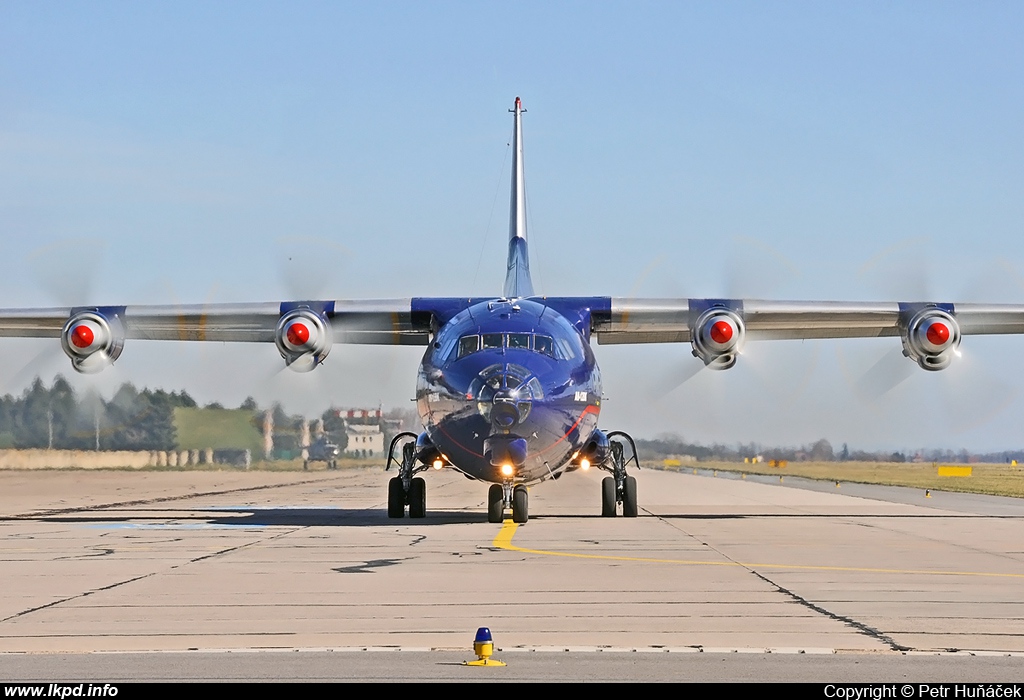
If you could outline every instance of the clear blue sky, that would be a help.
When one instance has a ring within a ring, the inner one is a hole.
[[[1012,2],[546,3],[66,3],[5,1],[0,7],[0,305],[269,301],[312,293],[341,298],[500,293],[507,226],[509,109],[516,94],[523,97],[530,232],[535,279],[541,293],[652,296],[742,295],[775,298],[874,300],[927,296],[944,300],[1024,301],[1024,5]],[[730,373],[702,373],[662,398],[664,386],[694,361],[687,346],[597,347],[608,394],[601,424],[649,435],[671,430],[698,441],[798,443],[826,437],[838,446],[1011,448],[1024,446],[1024,379],[1019,378],[1024,338],[965,339],[962,366],[936,375],[917,372],[878,402],[860,401],[850,382],[897,340],[788,343],[754,347]],[[108,374],[74,381],[106,390],[122,381],[187,389],[202,401],[282,398],[292,410],[318,410],[330,405],[410,405],[419,350],[334,347],[327,366],[309,376],[283,375],[273,347],[164,345],[136,342]],[[35,371],[71,373],[51,342],[4,340],[0,391],[18,391]]]

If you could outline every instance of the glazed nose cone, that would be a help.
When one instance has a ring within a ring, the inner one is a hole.
[[[519,423],[521,419],[520,414],[514,399],[508,391],[499,391],[493,398],[490,414],[490,418],[492,423],[496,428],[504,430],[510,429]]]

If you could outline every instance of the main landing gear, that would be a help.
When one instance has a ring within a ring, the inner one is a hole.
[[[417,465],[416,454],[416,433],[404,432],[397,435],[390,443],[386,472],[394,462],[399,468],[398,475],[388,481],[388,518],[403,518],[407,504],[410,518],[424,518],[426,514],[426,481],[422,478],[413,475],[429,468],[425,465]],[[398,458],[399,451],[402,456]]]
[[[610,456],[607,462],[598,466],[612,474],[602,480],[602,517],[616,517],[618,503],[622,504],[622,517],[638,517],[637,496],[637,483],[635,478],[626,474],[626,467],[632,461],[639,470],[636,446],[631,436],[621,431],[612,431],[607,434],[610,444]],[[628,458],[623,455],[627,444],[632,451]]]
[[[488,491],[488,523],[503,523],[505,509],[511,509],[513,522],[524,525],[528,520],[528,491],[526,486],[522,484],[514,485],[509,479],[501,484],[492,484]]]

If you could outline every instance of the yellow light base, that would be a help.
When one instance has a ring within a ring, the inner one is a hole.
[[[505,663],[495,659],[487,658],[478,658],[480,659],[463,662],[463,665],[470,666],[506,666]]]
[[[506,664],[498,660],[489,658],[492,656],[494,648],[493,642],[489,641],[474,641],[474,652],[479,657],[475,660],[471,661],[467,661],[462,665],[473,666],[505,666]]]

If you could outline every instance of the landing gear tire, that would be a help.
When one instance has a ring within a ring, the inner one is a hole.
[[[493,484],[489,487],[488,494],[488,523],[502,523],[504,519],[504,493],[502,485],[498,484]]]
[[[389,480],[388,487],[388,508],[387,510],[389,518],[403,518],[405,511],[405,493],[402,479],[397,476]]]
[[[409,491],[409,514],[410,518],[424,518],[426,515],[426,484],[424,479],[418,477],[412,479]]]
[[[614,477],[605,477],[602,481],[602,517],[615,517],[617,509],[616,486]]]
[[[635,477],[626,476],[624,483],[622,503],[623,517],[638,517],[637,494],[637,483]]]
[[[328,464],[328,469],[331,470],[336,470],[337,468],[337,463],[335,460],[331,460]]]
[[[524,485],[519,485],[514,488],[513,493],[512,520],[518,524],[525,524],[528,520],[528,490]]]
[[[308,460],[304,460],[303,463],[303,471],[308,470]]]

